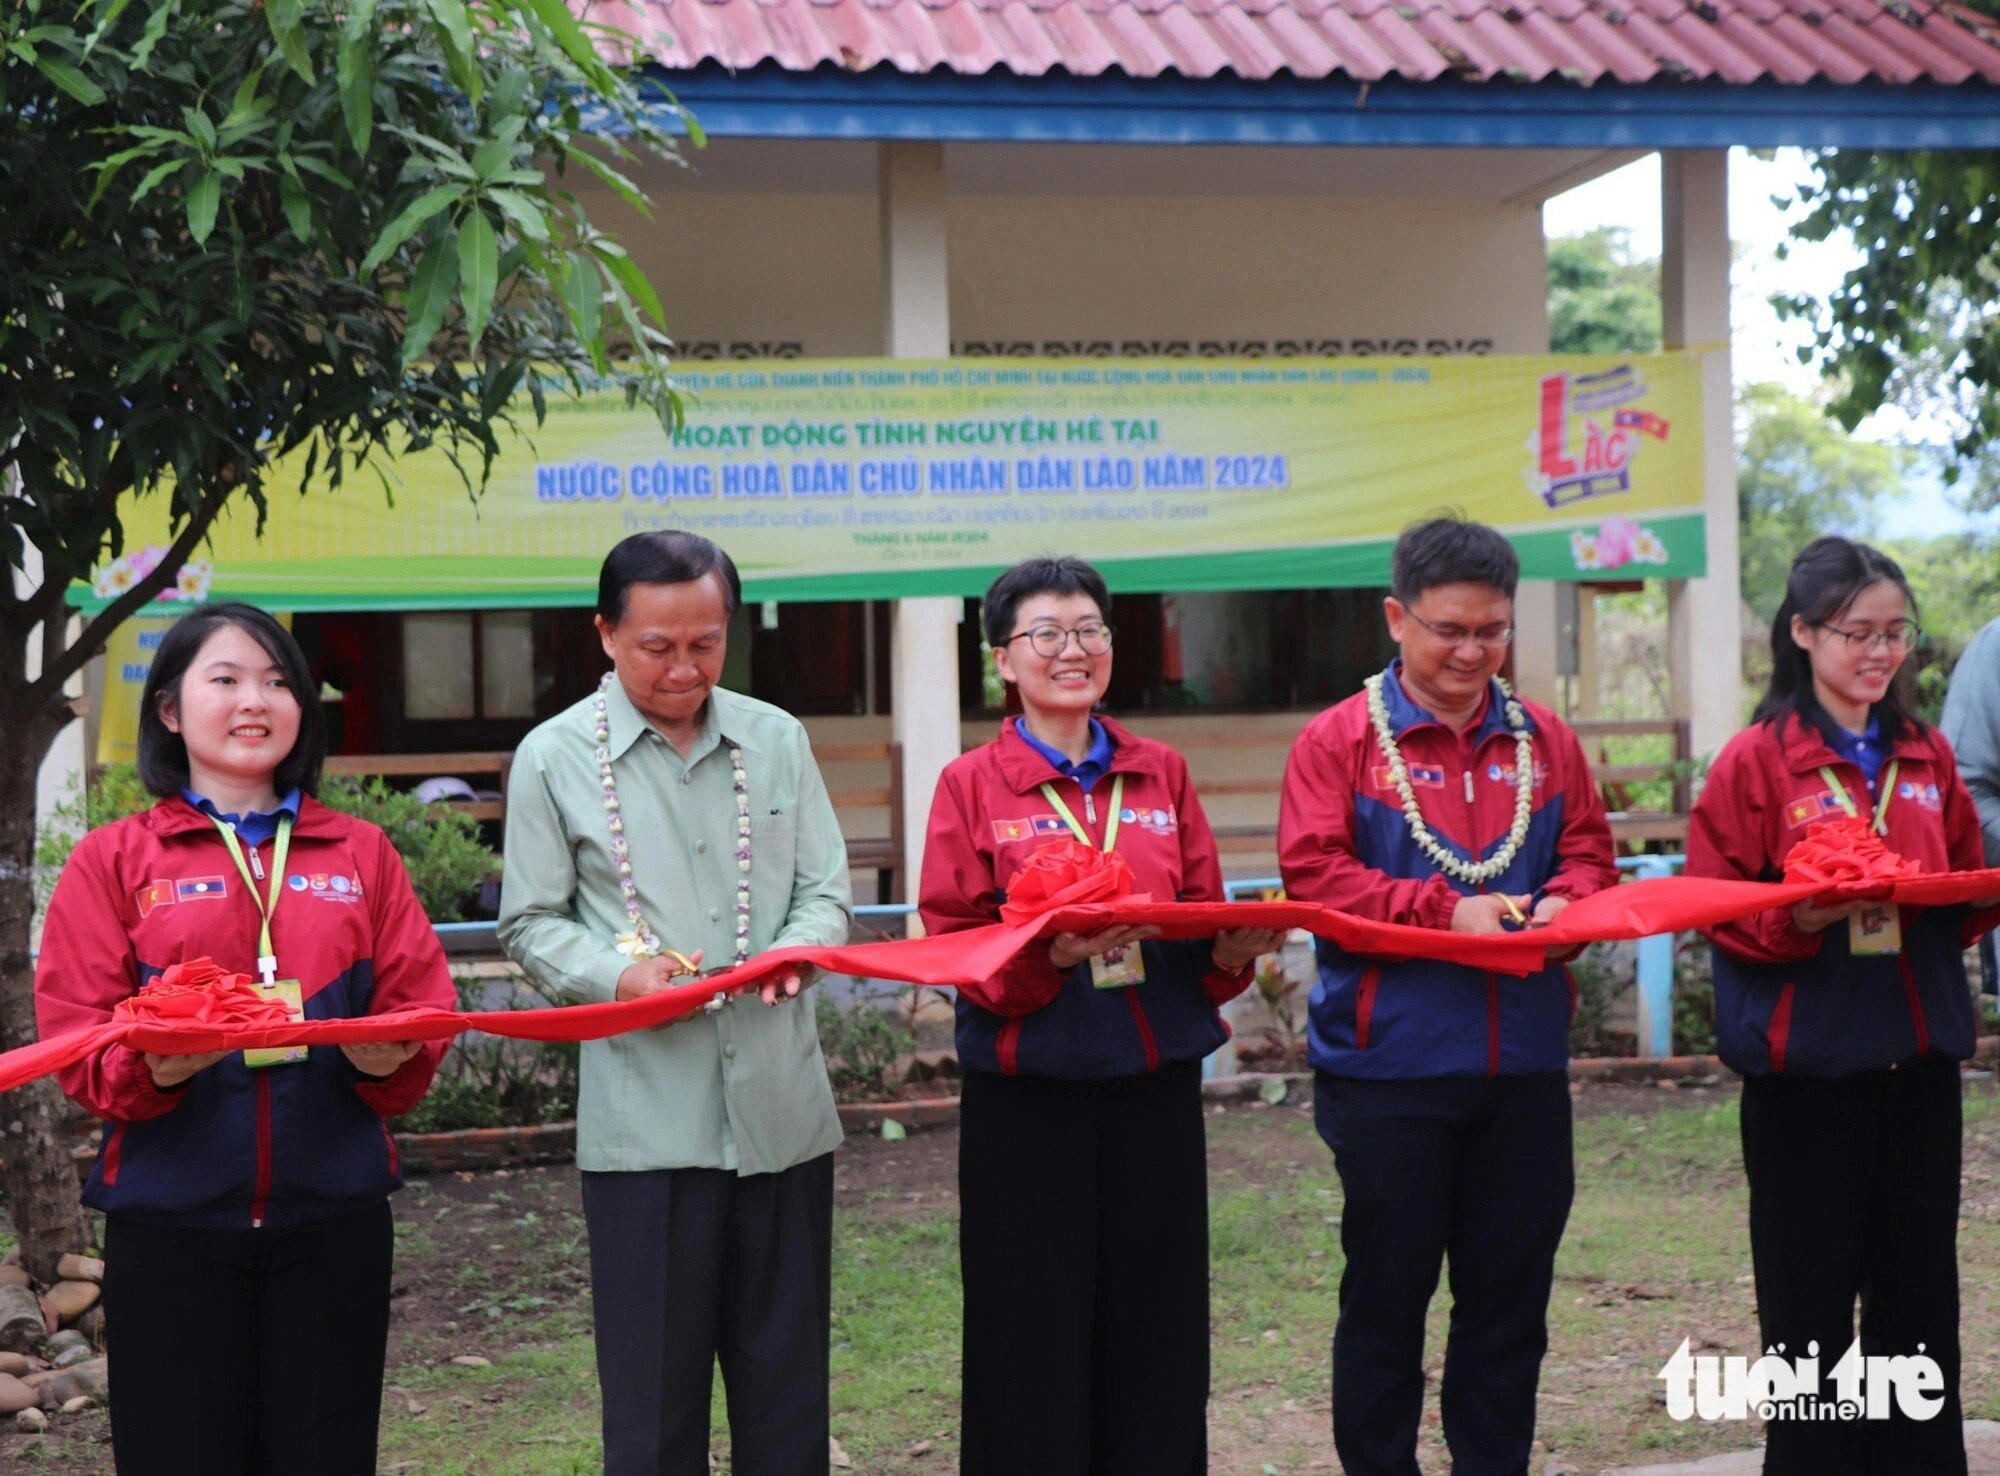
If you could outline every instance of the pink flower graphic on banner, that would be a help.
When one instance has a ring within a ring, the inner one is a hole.
[[[146,546],[111,560],[94,568],[91,578],[92,595],[106,601],[117,598],[159,567],[167,552],[164,546]],[[158,602],[198,603],[208,598],[213,572],[212,562],[205,559],[189,560],[178,570],[175,579],[155,597]]]
[[[1595,531],[1581,528],[1572,530],[1570,539],[1573,563],[1578,570],[1591,572],[1608,571],[1630,564],[1665,565],[1668,561],[1668,551],[1663,540],[1651,528],[1620,518],[1606,519]]]

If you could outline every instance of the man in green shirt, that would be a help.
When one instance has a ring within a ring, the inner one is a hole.
[[[842,1137],[810,1008],[795,999],[806,980],[795,972],[672,1026],[583,1044],[577,1144],[590,1246],[606,1476],[706,1476],[712,1367],[721,1358],[737,1476],[819,1476],[827,1462],[832,1152]],[[601,569],[596,625],[614,668],[599,693],[534,729],[517,751],[509,787],[500,937],[509,955],[530,974],[581,1002],[636,998],[674,986],[686,959],[718,966],[785,945],[844,943],[852,916],[844,842],[802,726],[784,711],[716,686],[741,585],[729,556],[708,540],[680,531],[628,536]]]

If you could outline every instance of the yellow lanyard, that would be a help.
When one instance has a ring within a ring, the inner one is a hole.
[[[260,912],[260,952],[258,967],[263,983],[276,983],[276,961],[272,935],[272,921],[283,890],[285,869],[292,827],[291,815],[286,814],[279,817],[269,885],[268,900],[258,892],[249,863],[232,827],[218,819],[214,821],[244,883]]]
[[[1088,846],[1093,844],[1093,839],[1088,831],[1077,819],[1051,783],[1045,781],[1040,787],[1041,792],[1056,810],[1079,841]],[[1114,850],[1121,817],[1124,774],[1115,776],[1111,799],[1111,807],[1102,848],[1106,854]]]
[[[1877,835],[1886,835],[1887,814],[1893,797],[1899,762],[1891,760],[1882,772],[1882,777],[1877,787],[1878,797],[1875,803],[1872,828]],[[1856,804],[1831,768],[1823,765],[1819,772],[1840,806],[1849,817],[1860,818]]]

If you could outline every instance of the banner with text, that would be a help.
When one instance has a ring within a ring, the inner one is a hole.
[[[688,528],[719,541],[737,562],[752,600],[980,594],[996,570],[1035,553],[1076,553],[1096,561],[1118,591],[1383,585],[1396,531],[1427,511],[1451,508],[1507,531],[1530,578],[1683,577],[1704,573],[1700,399],[1695,355],[1628,357],[1457,357],[1441,359],[782,361],[724,363],[686,370],[687,424],[672,437],[610,393],[550,402],[547,422],[516,437],[476,501],[439,452],[411,454],[386,467],[394,500],[369,476],[297,498],[297,474],[280,465],[270,476],[271,519],[260,540],[247,504],[224,514],[205,553],[165,598],[241,598],[289,610],[590,604],[601,557],[624,534],[658,528]],[[162,497],[127,508],[127,556],[95,571],[88,604],[112,599],[168,540]]]

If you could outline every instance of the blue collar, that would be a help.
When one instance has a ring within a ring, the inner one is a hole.
[[[1427,724],[1444,727],[1435,716],[1415,702],[1406,692],[1400,678],[1401,661],[1391,662],[1385,673],[1382,692],[1392,732],[1398,739],[1411,728]],[[1508,732],[1503,698],[1498,681],[1488,683],[1488,696],[1484,712],[1472,738],[1475,746],[1495,734]],[[1524,719],[1529,732],[1536,732],[1536,721],[1524,708]]]
[[[214,802],[185,786],[181,792],[183,798],[197,811],[234,829],[241,840],[251,845],[259,845],[276,835],[280,815],[289,815],[296,823],[301,803],[301,793],[296,787],[281,797],[276,808],[269,813],[253,812],[242,815],[221,812]]]
[[[1854,764],[1862,773],[1871,791],[1875,788],[1887,752],[1881,741],[1879,721],[1872,713],[1865,728],[1859,735],[1831,723],[1830,746],[1838,756]]]
[[[1088,793],[1096,782],[1109,770],[1116,746],[1104,726],[1094,718],[1089,723],[1091,745],[1083,759],[1074,762],[1058,750],[1046,744],[1032,734],[1023,719],[1016,719],[1013,730],[1061,775],[1075,778],[1084,792]]]

